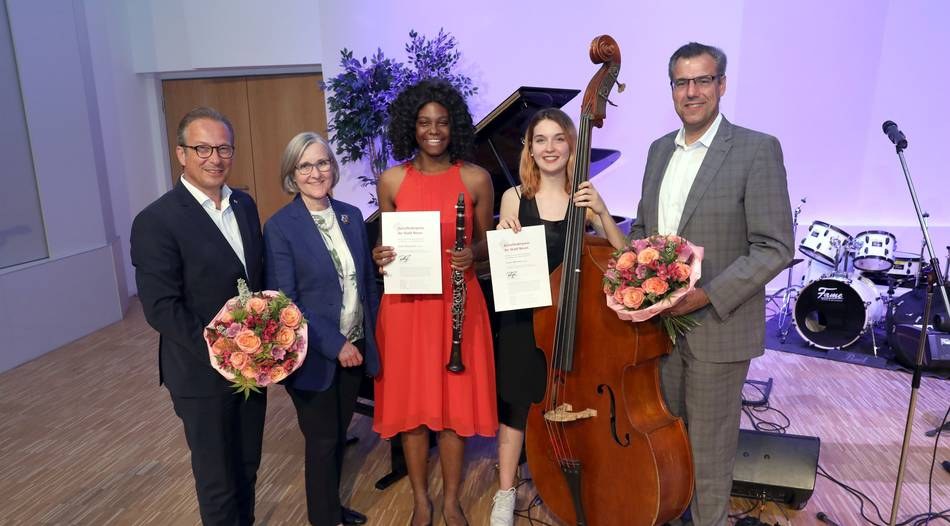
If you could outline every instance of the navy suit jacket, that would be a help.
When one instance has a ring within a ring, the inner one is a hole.
[[[339,364],[338,356],[346,340],[339,327],[343,294],[332,258],[308,210],[299,195],[295,199],[272,216],[264,226],[264,235],[267,289],[282,291],[296,303],[308,321],[308,353],[303,365],[282,383],[298,389],[317,391],[325,390],[332,385]],[[364,362],[368,375],[376,376],[380,365],[374,331],[378,305],[378,297],[375,273],[362,215],[359,209],[349,204],[330,198],[331,206],[336,215],[356,267],[359,299],[362,303],[365,340]]]
[[[245,193],[233,189],[230,201],[241,235],[247,271],[221,232],[191,193],[179,182],[175,187],[140,212],[134,219],[130,238],[132,262],[136,270],[136,283],[146,320],[160,335],[159,353],[160,379],[174,396],[195,397],[226,395],[233,392],[229,382],[211,367],[203,330],[228,299],[238,295],[237,280],[243,277],[252,291],[262,290],[263,281],[262,243],[259,217],[253,199]]]

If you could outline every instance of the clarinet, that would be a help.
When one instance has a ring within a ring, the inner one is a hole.
[[[463,271],[453,268],[452,275],[452,297],[453,301],[452,308],[452,347],[449,362],[445,365],[448,371],[454,373],[462,373],[465,369],[462,359],[461,350],[462,331],[464,316],[464,307],[466,295],[466,286],[464,279]],[[465,213],[464,194],[460,192],[456,205],[456,233],[455,252],[464,249],[465,237],[465,228],[464,217]]]

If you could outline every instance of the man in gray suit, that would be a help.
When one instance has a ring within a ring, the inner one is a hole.
[[[695,468],[695,489],[691,510],[693,523],[701,525],[726,525],[740,418],[741,390],[752,358],[763,354],[765,285],[791,261],[794,243],[791,222],[791,213],[781,147],[777,138],[731,124],[719,113],[719,101],[726,91],[726,56],[719,48],[691,42],[678,49],[670,58],[669,71],[674,107],[684,126],[656,140],[649,149],[636,221],[631,230],[635,239],[654,234],[676,234],[705,249],[701,279],[696,288],[667,312],[671,315],[689,314],[702,324],[678,340],[671,354],[661,360],[661,385],[670,411],[686,420]]]

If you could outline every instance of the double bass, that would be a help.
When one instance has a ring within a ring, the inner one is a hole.
[[[548,369],[547,385],[543,401],[529,411],[525,448],[534,483],[545,504],[562,521],[579,526],[646,525],[662,524],[679,516],[689,504],[693,489],[692,457],[683,421],[668,412],[659,387],[659,358],[670,352],[670,341],[656,321],[633,323],[620,320],[606,305],[602,281],[613,247],[603,239],[585,235],[585,209],[570,204],[563,263],[551,276],[553,306],[534,311],[535,340],[545,356]],[[572,193],[589,177],[591,128],[602,127],[610,91],[617,83],[621,56],[616,41],[606,34],[593,40],[589,52],[593,64],[602,64],[585,91],[578,130]]]

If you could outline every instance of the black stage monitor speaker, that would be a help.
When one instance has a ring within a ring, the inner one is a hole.
[[[888,340],[898,362],[907,367],[913,368],[916,362],[920,336],[921,326],[901,323],[893,326],[888,336]],[[926,370],[950,370],[950,334],[936,331],[931,328],[928,330],[921,369]]]
[[[732,492],[733,496],[774,501],[796,509],[803,509],[814,490],[820,447],[820,440],[816,437],[771,433],[742,429],[740,433],[733,478]]]

